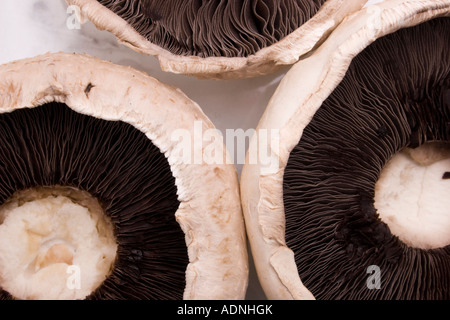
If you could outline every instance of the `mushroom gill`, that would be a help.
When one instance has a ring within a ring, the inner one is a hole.
[[[333,29],[349,14],[362,8],[367,0],[238,0],[234,1],[218,0],[201,1],[197,0],[65,0],[69,5],[78,7],[83,17],[87,17],[97,28],[108,31],[115,35],[119,42],[138,52],[158,57],[162,71],[192,75],[200,78],[229,79],[253,77],[274,72],[284,66],[293,64],[301,57],[320,45]]]
[[[449,34],[450,18],[436,18],[413,27],[402,29],[378,39],[354,58],[344,78],[320,107],[304,130],[300,140],[290,154],[283,178],[283,195],[286,223],[286,244],[294,253],[299,275],[306,287],[319,299],[450,299],[450,242],[436,248],[423,249],[401,240],[380,217],[374,202],[376,184],[384,167],[399,152],[424,146],[429,142],[450,142],[450,39]],[[381,272],[381,287],[371,291],[366,282],[370,266],[377,266]],[[440,173],[435,183],[442,183],[448,168]],[[427,205],[433,207],[434,203],[428,200]]]
[[[244,225],[239,198],[237,174],[234,165],[224,162],[229,157],[221,142],[219,133],[197,104],[178,89],[164,84],[145,73],[86,55],[63,53],[49,53],[0,65],[0,299],[159,299],[242,299],[246,292],[248,277],[248,262]],[[212,139],[195,146],[194,160],[191,154],[199,123]],[[214,162],[210,151],[214,145]]]
[[[99,201],[104,213],[112,223],[117,252],[109,273],[105,275],[98,287],[86,296],[76,298],[97,299],[182,299],[185,286],[185,269],[189,261],[183,233],[174,216],[178,208],[177,191],[169,165],[164,156],[143,133],[124,122],[103,120],[74,112],[65,105],[53,102],[35,108],[17,110],[13,112],[0,114],[0,200],[3,205],[19,191],[45,187],[47,191],[52,190],[51,198],[60,195],[54,191],[64,187],[86,192]],[[6,229],[11,227],[10,220],[4,219],[5,224],[0,226],[3,246],[0,251],[2,270],[2,287],[7,280],[8,287],[0,291],[0,299],[12,295],[18,299],[59,298],[69,298],[71,293],[78,291],[67,289],[63,280],[61,291],[70,291],[65,295],[47,296],[48,292],[39,292],[44,267],[30,269],[32,274],[18,275],[13,278],[11,273],[4,273],[12,262],[11,255],[16,254],[20,247],[20,242],[13,243],[17,252],[10,252],[6,245],[8,238],[14,236]],[[58,236],[60,229],[51,230],[55,224],[54,219],[45,219],[44,215],[52,204],[48,201],[41,210],[31,207],[27,207],[28,213],[25,217],[27,234],[31,237],[38,247]],[[71,230],[63,240],[72,244],[76,243],[75,259],[89,244],[77,241],[78,233],[75,223],[80,221],[80,212],[77,217],[68,222],[67,227]],[[42,193],[36,191],[36,196],[16,201],[18,207],[37,201]],[[95,272],[95,265],[90,269],[80,269],[83,276]],[[68,215],[69,207],[63,207],[57,215]],[[33,209],[37,212],[37,217],[29,216]],[[65,267],[79,262],[70,260]],[[32,251],[27,254],[34,256],[40,253]],[[21,270],[25,266],[19,265],[14,269]],[[38,287],[26,288],[29,283]],[[87,258],[94,259],[94,251]],[[95,250],[105,250],[102,245]],[[21,276],[24,282],[17,282]],[[84,267],[82,260],[79,267]],[[24,256],[23,263],[28,261]]]
[[[125,20],[140,34],[151,42],[158,45],[174,54],[180,55],[206,57],[246,57],[280,40],[301,26],[313,16],[326,0],[284,0],[280,1],[266,0],[225,1],[221,0],[204,1],[194,0],[96,0],[101,4]]]

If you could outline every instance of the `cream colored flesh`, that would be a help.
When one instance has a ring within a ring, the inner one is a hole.
[[[386,223],[394,235],[410,246],[425,249],[439,248],[450,244],[450,190],[450,179],[443,179],[445,172],[450,171],[450,153],[441,153],[439,149],[429,148],[425,146],[421,148],[426,151],[417,158],[418,149],[413,153],[409,150],[404,150],[396,154],[384,168],[376,185],[375,192],[375,207],[382,221]]]
[[[81,201],[77,201],[80,197],[81,192],[73,191],[66,194],[51,193],[47,188],[45,193],[35,190],[21,191],[0,208],[0,287],[7,291],[17,299],[49,300],[64,299],[83,299],[91,293],[104,281],[111,271],[116,256],[117,244],[114,238],[113,227],[104,214],[102,209],[96,200],[83,194]]]

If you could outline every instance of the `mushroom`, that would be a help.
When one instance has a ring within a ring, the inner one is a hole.
[[[221,148],[220,134],[198,105],[176,88],[170,87],[142,72],[85,55],[62,53],[51,53],[0,65],[0,278],[1,298],[28,299],[243,299],[247,288],[248,264],[245,231],[239,198],[237,174],[227,157],[226,148]],[[202,140],[193,140],[194,129],[209,133]]]
[[[299,61],[288,71],[268,104],[251,142],[241,178],[241,198],[248,236],[257,273],[268,299],[450,299],[450,219],[448,208],[449,134],[449,100],[450,48],[449,29],[450,1],[386,1],[366,8],[349,16],[312,55]],[[269,161],[251,161],[251,150],[268,150]],[[277,132],[274,139],[265,142],[257,141],[262,129]]]
[[[194,75],[200,78],[241,78],[262,75],[272,72],[283,66],[290,65],[321,43],[346,15],[359,9],[365,4],[367,0],[282,0],[222,1],[218,0],[202,1],[110,0],[66,0],[68,4],[79,7],[83,22],[86,17],[100,29],[108,31],[115,35],[120,42],[141,53],[156,56],[159,60],[162,70],[170,72]]]

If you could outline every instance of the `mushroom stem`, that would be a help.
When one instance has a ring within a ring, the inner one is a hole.
[[[424,144],[416,148],[405,148],[404,152],[410,156],[414,161],[423,166],[428,166],[434,163],[445,159],[450,158],[450,143],[443,141],[432,141]]]
[[[69,187],[56,186],[33,188],[17,192],[0,208],[3,222],[0,226],[0,262],[1,286],[16,298],[21,299],[83,299],[96,289],[110,273],[116,256],[117,248],[112,225],[96,200],[86,192]],[[79,288],[67,286],[71,276],[70,267],[74,266],[80,270]]]
[[[450,199],[448,195],[450,191],[450,181],[442,178],[450,166],[449,144],[445,142],[428,142],[415,149],[405,148],[394,156],[381,171],[380,177],[375,186],[375,206],[380,217],[389,227],[392,233],[411,247],[426,249],[440,248],[450,244],[450,235],[448,231],[450,227]]]
[[[36,269],[38,270],[48,266],[52,264],[59,263],[64,263],[68,265],[73,265],[74,254],[73,250],[65,243],[56,243],[46,250],[41,251],[38,256],[36,262]]]

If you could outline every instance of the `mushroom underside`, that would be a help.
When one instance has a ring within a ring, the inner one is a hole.
[[[305,286],[319,299],[450,299],[450,243],[437,247],[425,249],[402,241],[380,217],[374,202],[376,184],[383,169],[394,156],[407,148],[413,150],[431,143],[446,143],[450,141],[450,40],[449,36],[450,18],[437,18],[413,27],[402,29],[377,40],[354,58],[343,80],[317,111],[303,132],[299,142],[290,154],[283,176],[283,198],[285,210],[285,234],[287,246],[293,250],[299,275]],[[380,286],[372,286],[367,282],[374,267],[378,269],[381,281]],[[448,183],[448,168],[439,175],[435,183]]]
[[[163,153],[140,131],[123,121],[109,121],[77,113],[63,103],[51,102],[37,107],[20,109],[9,113],[0,114],[0,202],[4,207],[19,192],[43,187],[50,192],[49,196],[56,198],[59,193],[52,194],[53,190],[68,188],[87,193],[98,201],[104,213],[113,226],[114,239],[117,243],[117,252],[111,270],[99,286],[84,298],[91,299],[182,299],[186,283],[185,272],[189,261],[184,234],[175,219],[175,213],[178,208],[177,188],[168,162]],[[27,291],[15,295],[3,286],[4,270],[0,270],[0,299],[14,299],[37,298],[27,296]],[[32,235],[38,243],[49,240],[50,235]],[[70,266],[71,260],[55,259]],[[6,226],[0,218],[0,234]],[[81,269],[82,276],[90,271]],[[24,275],[33,278],[34,272]],[[28,271],[37,269],[23,266]],[[23,205],[24,201],[20,201],[19,206]]]
[[[173,1],[149,0],[96,0],[101,4],[129,23],[141,36],[174,54],[186,56],[211,57],[246,57],[255,53],[261,49],[277,42],[298,28],[311,18],[325,2],[325,0],[291,0],[275,1],[271,0],[231,1],[216,0],[212,1],[182,0]]]

